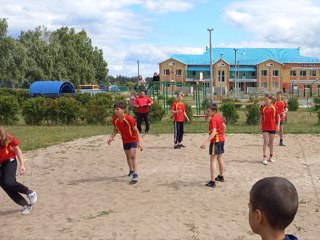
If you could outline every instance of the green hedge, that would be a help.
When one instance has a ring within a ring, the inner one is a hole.
[[[0,124],[8,125],[15,124],[18,120],[17,115],[19,108],[18,102],[15,96],[9,96],[11,95],[5,96],[1,96],[0,94]]]

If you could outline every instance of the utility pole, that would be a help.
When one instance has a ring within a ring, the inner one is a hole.
[[[138,72],[138,81],[139,79],[140,74],[139,71],[139,60],[137,60]]]
[[[220,97],[222,97],[222,65],[223,67],[222,58],[223,54],[220,54],[221,58],[220,56],[220,73],[219,77],[220,83]]]
[[[212,31],[214,30],[212,27],[211,29],[207,29],[208,32],[209,30],[209,36],[210,52],[210,85],[209,83],[210,89],[210,100],[212,103],[213,99],[213,77],[212,60]]]
[[[234,93],[234,97],[236,97],[236,88],[237,84],[236,86],[237,82],[237,50],[239,49],[234,48],[233,50],[235,51],[235,55],[234,70],[234,87],[233,91]]]

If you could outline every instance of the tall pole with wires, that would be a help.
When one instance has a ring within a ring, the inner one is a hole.
[[[208,32],[209,30],[209,37],[210,53],[210,85],[209,83],[210,89],[210,100],[212,103],[213,99],[213,94],[214,96],[213,89],[213,75],[212,58],[212,31],[214,30],[212,27],[211,29],[207,29]]]

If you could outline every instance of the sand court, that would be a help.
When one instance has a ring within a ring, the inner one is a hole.
[[[248,198],[250,188],[257,180],[267,176],[282,176],[293,182],[298,191],[300,204],[296,218],[287,231],[294,234],[300,239],[316,240],[320,234],[320,135],[285,135],[285,147],[275,146],[275,163],[270,163],[266,166],[262,165],[262,135],[231,134],[226,137],[225,152],[225,183],[217,183],[215,190],[204,186],[210,177],[208,147],[201,151],[200,146],[207,134],[185,134],[183,143],[188,147],[180,149],[173,149],[173,134],[163,134],[161,135],[147,135],[142,139],[145,150],[137,154],[139,165],[139,183],[129,186],[128,169],[121,141],[119,137],[108,147],[107,143],[108,135],[82,139],[33,151],[25,152],[27,172],[25,176],[18,176],[18,180],[37,191],[39,199],[31,214],[27,216],[21,216],[19,209],[3,191],[0,192],[1,205],[0,210],[1,226],[0,239],[156,239],[195,239],[258,240],[259,236],[252,233],[248,223]]]

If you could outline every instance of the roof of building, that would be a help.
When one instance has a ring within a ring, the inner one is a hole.
[[[63,81],[36,81],[31,84],[31,85],[29,89],[29,95],[43,96],[52,97],[56,97],[61,96],[62,93],[75,93],[75,91],[72,83]]]
[[[300,53],[300,48],[238,48],[236,55],[236,59],[239,65],[256,65],[260,63],[271,59],[272,60],[281,63],[320,63],[320,59],[311,57],[302,56]],[[188,65],[210,65],[210,49],[208,49],[201,55],[179,54],[175,54],[170,57],[174,59],[184,63]],[[234,65],[235,61],[235,52],[234,48],[212,48],[212,62],[214,63],[220,60],[222,54],[222,59],[231,65]]]

